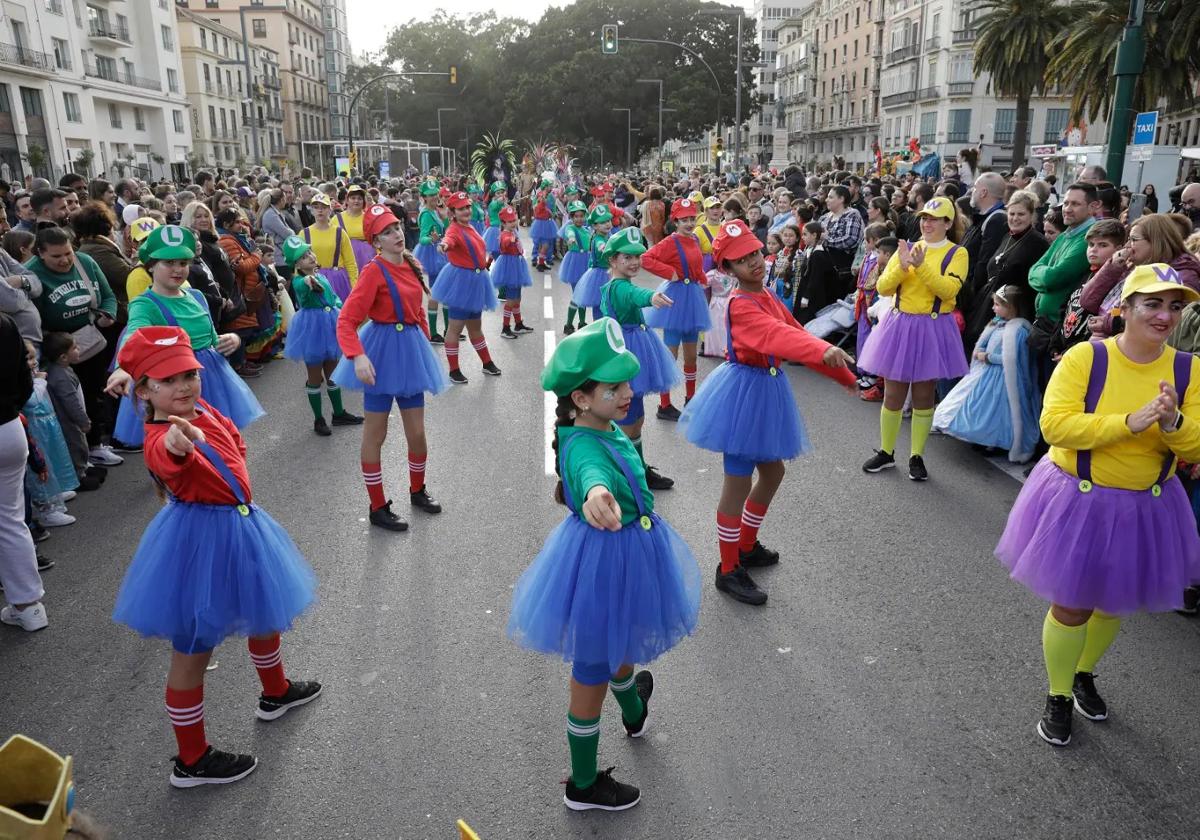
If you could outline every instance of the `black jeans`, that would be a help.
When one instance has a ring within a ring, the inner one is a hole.
[[[112,406],[115,401],[105,393],[104,389],[107,383],[109,373],[108,368],[115,354],[120,327],[115,325],[102,331],[108,343],[105,349],[88,359],[71,366],[79,379],[90,424],[90,429],[87,435],[89,447],[96,447],[111,433],[114,415]]]

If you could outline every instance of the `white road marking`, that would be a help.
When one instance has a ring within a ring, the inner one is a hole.
[[[543,288],[548,291],[552,289],[552,277],[548,274],[543,277]]]
[[[543,309],[544,319],[552,320],[554,316],[553,307],[553,298],[550,296],[545,296],[543,302],[544,304]]]
[[[544,429],[545,433],[544,454],[544,471],[547,476],[555,475],[555,453],[553,449],[554,431],[554,425],[556,418],[557,397],[551,392],[544,392]],[[556,335],[553,329],[544,331],[544,363],[548,363],[556,348]],[[548,305],[551,298],[546,298]]]

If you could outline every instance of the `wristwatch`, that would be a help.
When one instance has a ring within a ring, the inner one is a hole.
[[[1177,409],[1176,417],[1171,427],[1171,431],[1177,431],[1181,428],[1184,418],[1182,412]]]

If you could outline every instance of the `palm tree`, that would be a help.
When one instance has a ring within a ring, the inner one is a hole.
[[[1071,119],[1110,117],[1115,83],[1113,73],[1118,44],[1122,36],[1129,10],[1129,0],[1086,0],[1075,5],[1079,15],[1074,24],[1062,30],[1050,45],[1053,55],[1047,69],[1047,82],[1074,91],[1071,102]],[[1164,99],[1170,109],[1191,103],[1193,86],[1200,64],[1193,41],[1182,40],[1200,34],[1200,5],[1191,0],[1164,0],[1158,10],[1145,15],[1143,28],[1146,50],[1143,72],[1137,80],[1133,105],[1135,111],[1153,109]]]
[[[989,73],[991,86],[999,96],[1015,98],[1016,104],[1014,125],[1012,167],[1025,165],[1029,134],[1030,101],[1033,95],[1042,93],[1046,88],[1046,68],[1050,60],[1049,45],[1065,29],[1069,28],[1073,17],[1073,10],[1058,0],[980,0],[979,7],[981,13],[975,20],[977,34],[974,70],[976,74]]]

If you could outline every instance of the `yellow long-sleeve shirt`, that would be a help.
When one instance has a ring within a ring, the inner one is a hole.
[[[363,230],[363,224],[364,214],[352,215],[348,212],[344,211],[339,214],[341,221],[341,225],[354,239],[365,240],[365,236]]]
[[[1127,427],[1126,416],[1141,409],[1159,393],[1159,381],[1174,383],[1174,362],[1177,351],[1167,345],[1158,360],[1142,365],[1129,360],[1118,347],[1116,337],[1105,340],[1109,365],[1104,387],[1094,413],[1084,414],[1084,403],[1092,366],[1093,346],[1082,342],[1068,350],[1055,370],[1046,390],[1040,424],[1055,464],[1072,475],[1077,475],[1077,451],[1090,449],[1092,481],[1102,486],[1139,490],[1150,488],[1159,477],[1168,449],[1189,462],[1200,461],[1200,358],[1192,358],[1190,383],[1180,405],[1184,418],[1179,430],[1164,433],[1157,424],[1136,435]]]
[[[301,237],[311,241],[312,248],[320,269],[334,268],[334,253],[337,242],[337,226],[331,223],[329,227],[323,230],[314,225],[308,227],[301,233]],[[357,284],[358,270],[351,242],[350,230],[342,230],[339,254],[336,263],[336,267],[343,268],[348,272],[351,287]],[[361,216],[359,228],[361,233]]]
[[[705,221],[701,221],[695,226],[694,234],[698,241],[703,254],[711,254],[713,242],[720,231],[721,227],[720,223],[712,223]]]
[[[132,301],[152,286],[152,279],[149,273],[140,262],[127,274],[126,283],[127,300]]]
[[[939,312],[946,313],[953,311],[956,297],[968,273],[969,259],[965,248],[958,246],[943,274],[941,268],[947,253],[955,244],[947,240],[937,246],[927,246],[923,240],[913,244],[914,251],[924,251],[924,258],[921,265],[906,270],[901,267],[898,255],[893,255],[889,260],[877,284],[877,291],[882,296],[899,294],[899,311],[912,314],[928,314],[932,312],[935,297],[941,300]]]

